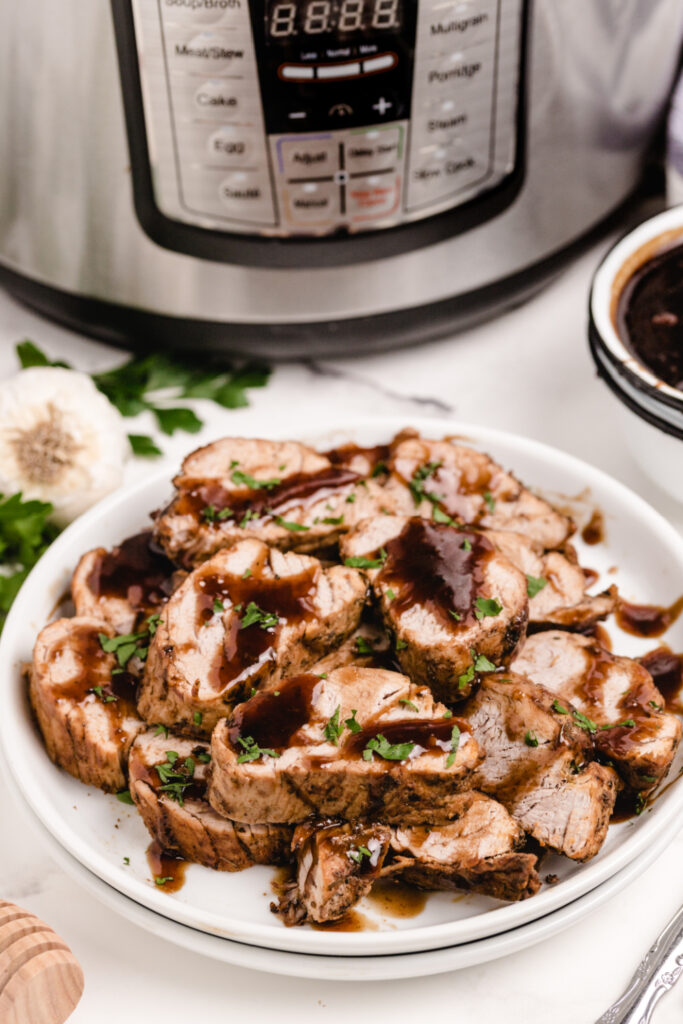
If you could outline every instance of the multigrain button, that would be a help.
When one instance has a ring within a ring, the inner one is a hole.
[[[339,188],[332,183],[324,182],[305,182],[300,184],[288,184],[285,191],[288,218],[291,223],[295,225],[303,223],[310,225],[315,223],[324,224],[331,222],[339,215]]]
[[[239,71],[244,63],[245,55],[244,47],[229,33],[208,30],[193,36],[186,41],[179,39],[170,42],[169,47],[172,64],[177,68],[188,71],[211,72]]]
[[[489,39],[493,36],[496,24],[495,9],[490,3],[469,3],[455,2],[447,5],[440,4],[430,11],[427,20],[430,44],[434,46],[462,45],[467,46]]]
[[[223,119],[228,119],[236,116],[241,112],[242,100],[239,91],[239,84],[228,80],[217,80],[206,80],[199,86],[194,95],[194,106],[204,114]]]

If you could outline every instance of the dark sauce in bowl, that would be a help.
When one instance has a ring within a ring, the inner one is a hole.
[[[683,245],[680,244],[655,254],[636,269],[619,294],[615,317],[617,332],[628,349],[661,380],[673,387],[683,390]]]

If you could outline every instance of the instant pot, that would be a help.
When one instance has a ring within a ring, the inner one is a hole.
[[[683,21],[681,0],[111,0],[5,0],[0,6],[0,279],[18,298],[55,319],[117,344],[236,350],[269,355],[308,355],[391,346],[431,337],[483,316],[529,293],[557,266],[559,256],[624,202],[637,184],[677,71]]]

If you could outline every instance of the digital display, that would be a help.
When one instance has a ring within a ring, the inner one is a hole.
[[[388,30],[399,31],[402,26],[402,13],[401,0],[287,0],[273,0],[268,7],[266,17],[266,35],[272,41],[286,41],[332,33],[342,37],[354,33]]]

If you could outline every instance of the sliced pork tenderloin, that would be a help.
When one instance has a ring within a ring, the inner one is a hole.
[[[611,763],[628,786],[636,792],[645,793],[655,788],[668,773],[681,738],[682,727],[680,719],[664,710],[664,700],[647,670],[635,660],[611,654],[593,638],[559,631],[548,631],[528,638],[515,657],[512,668],[539,683],[579,711],[578,719],[591,736],[598,751]]]
[[[272,904],[271,908],[289,926],[309,922],[322,923],[339,920],[361,899],[369,893],[373,883],[379,876],[389,845],[391,831],[387,826],[379,824],[353,824],[329,821],[305,823],[296,827],[292,847],[296,860],[295,880],[288,886],[277,904]]]
[[[82,556],[72,577],[71,592],[77,615],[95,617],[108,623],[118,634],[130,634],[140,627],[144,619],[158,612],[173,591],[178,575],[176,567],[162,554],[150,547],[151,531],[145,531],[127,539],[109,551],[103,548],[91,550]]]
[[[188,568],[205,560],[219,550],[252,536],[284,550],[313,551],[329,546],[358,519],[406,500],[402,494],[385,496],[381,482],[364,476],[342,464],[335,465],[324,455],[298,442],[281,442],[240,438],[225,438],[197,450],[187,457],[174,481],[176,496],[155,521],[155,538],[172,560]]]
[[[448,516],[462,523],[521,533],[537,541],[546,549],[559,548],[575,529],[572,521],[525,487],[511,474],[506,472],[488,456],[469,447],[449,441],[438,441],[402,436],[391,445],[388,463],[390,474],[384,489],[386,495],[409,492],[413,500],[414,512],[427,518]]]
[[[299,823],[312,815],[353,821],[366,816],[392,824],[448,821],[458,792],[470,786],[470,779],[482,756],[466,725],[435,701],[427,689],[414,686],[406,676],[380,669],[348,667],[332,671],[325,679],[310,674],[284,680],[278,690],[259,693],[236,709],[229,720],[220,721],[213,733],[209,796],[212,806],[224,816],[252,823],[274,822]]]
[[[159,723],[199,737],[209,737],[216,722],[260,684],[271,686],[284,677],[305,670],[344,641],[358,626],[366,592],[365,578],[355,570],[339,566],[323,568],[317,559],[291,552],[283,553],[252,537],[216,554],[186,578],[164,607],[150,648],[139,696],[139,714],[150,723]]]
[[[416,682],[429,686],[437,698],[451,702],[464,699],[472,692],[480,666],[491,670],[511,654],[523,634],[528,616],[527,580],[524,575],[479,531],[470,531],[416,517],[380,516],[365,520],[341,541],[340,550],[346,564],[364,568],[371,578],[385,625],[395,638],[396,655],[404,671]]]
[[[145,727],[135,710],[135,681],[127,672],[119,671],[114,654],[103,651],[99,637],[111,638],[115,633],[108,624],[98,619],[83,616],[56,620],[44,628],[37,637],[29,673],[29,696],[49,757],[59,766],[84,783],[113,793],[126,787],[128,751],[134,739]]]
[[[284,864],[289,860],[292,828],[281,825],[247,825],[234,822],[218,815],[206,800],[207,770],[210,759],[209,745],[159,729],[147,731],[137,737],[129,753],[129,785],[132,798],[150,834],[164,850],[188,860],[221,871],[241,871],[255,864]]]
[[[604,841],[620,782],[612,768],[597,763],[590,735],[576,724],[571,708],[560,702],[551,691],[523,676],[507,673],[485,675],[477,692],[461,710],[486,757],[473,776],[472,785],[499,800],[526,832],[541,844],[578,861],[588,860],[598,852]]]

